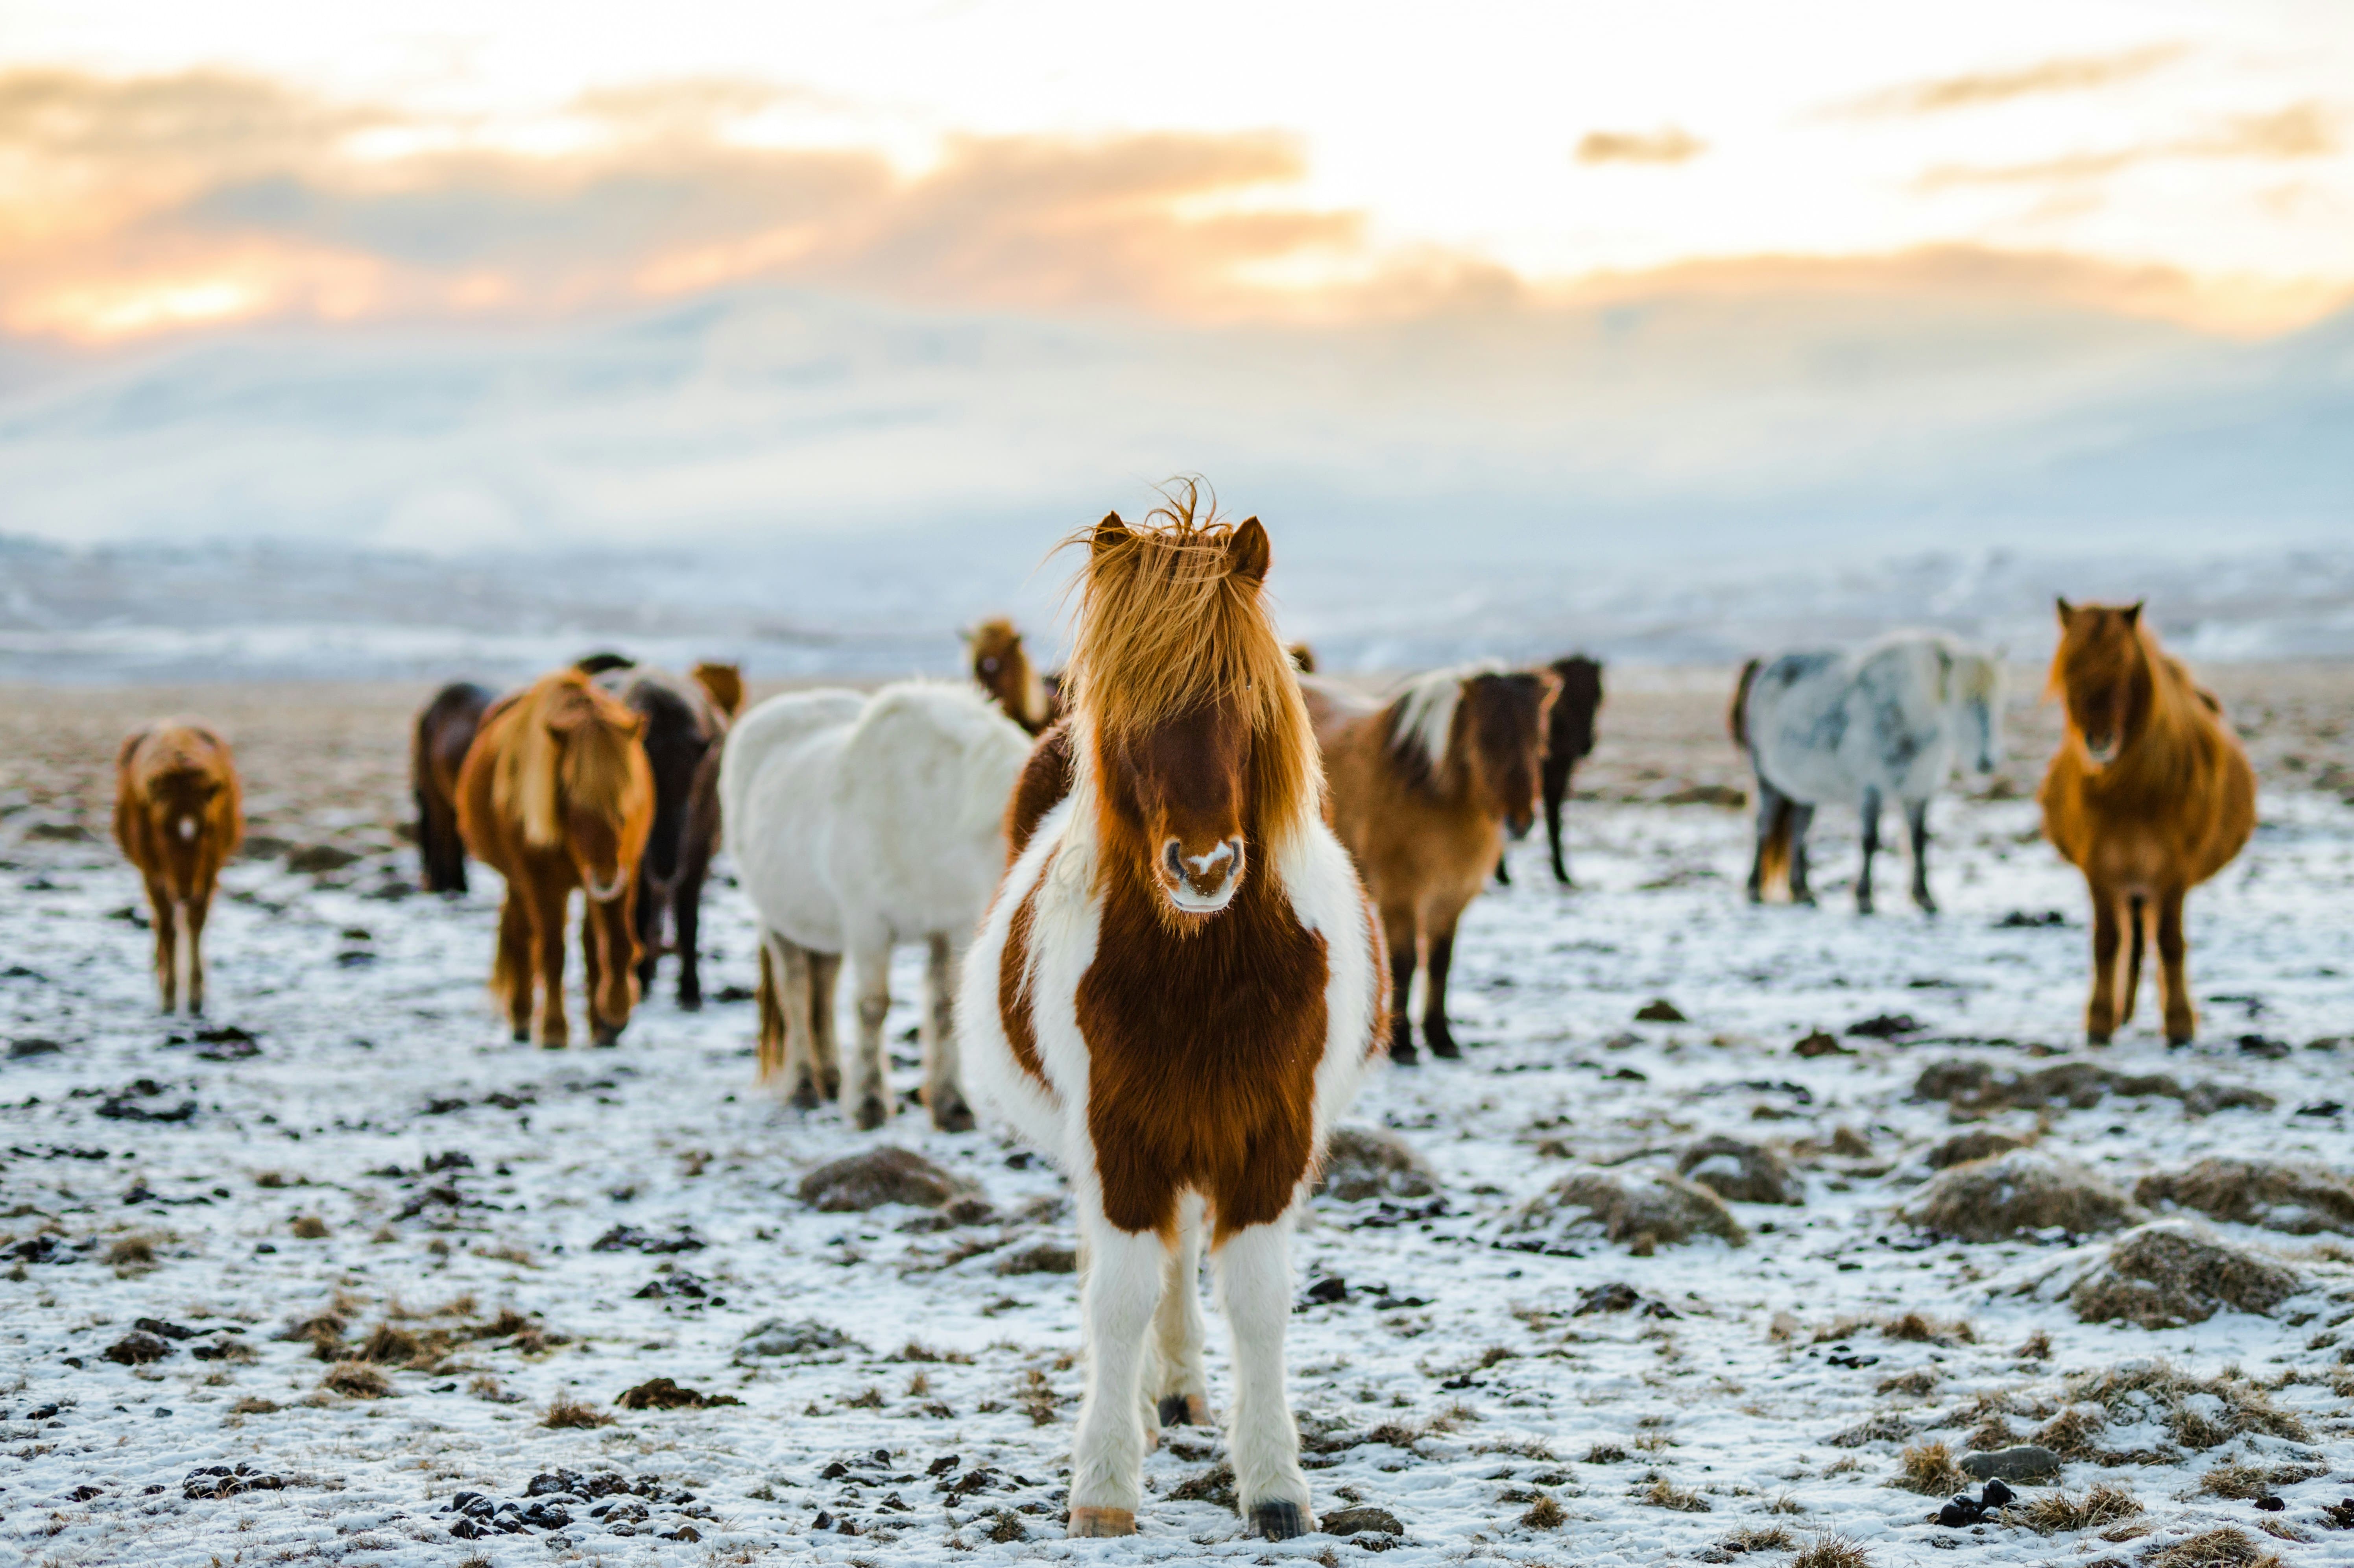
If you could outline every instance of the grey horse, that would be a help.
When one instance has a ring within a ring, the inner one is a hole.
[[[1910,832],[1913,856],[1912,898],[1922,910],[1936,912],[1926,873],[1927,804],[1965,758],[1982,775],[1990,774],[2000,761],[2001,668],[1995,659],[1939,632],[1893,632],[1857,651],[1800,650],[1749,662],[1743,671],[1730,715],[1734,740],[1747,751],[1757,780],[1756,846],[1747,889],[1751,902],[1762,901],[1767,882],[1786,869],[1793,901],[1812,905],[1805,841],[1816,807],[1831,802],[1854,804],[1861,818],[1862,868],[1856,886],[1859,913],[1873,910],[1872,869],[1883,800],[1902,801]]]

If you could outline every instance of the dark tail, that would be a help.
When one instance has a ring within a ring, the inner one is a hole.
[[[417,836],[421,863],[421,885],[430,893],[466,892],[465,849],[458,827],[455,801],[443,796],[434,777],[431,754],[435,735],[435,706],[429,706],[418,716],[412,737],[412,784],[418,812]]]
[[[1729,715],[1729,727],[1732,737],[1737,745],[1746,750],[1750,744],[1747,721],[1748,697],[1763,660],[1753,658],[1745,662],[1740,674]]]

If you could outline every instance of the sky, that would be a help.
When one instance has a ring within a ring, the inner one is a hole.
[[[1332,514],[1375,490],[1414,508],[1668,515],[1702,497],[1723,521],[1748,496],[1776,507],[1914,507],[1952,476],[2005,472],[1978,510],[2037,527],[2036,463],[2229,424],[2235,396],[2274,408],[2314,516],[2345,517],[2336,468],[2306,461],[2344,433],[2342,361],[2296,347],[2354,302],[2354,7],[2337,0],[1989,0],[1937,7],[1860,0],[1570,4],[1105,5],[1066,0],[627,5],[407,0],[400,5],[0,0],[0,478],[14,497],[0,527],[62,538],[308,528],[440,547],[493,516],[503,542],[578,529],[618,540],[790,516],[845,526],[949,514],[968,483],[997,512],[1076,507],[1097,488],[1212,466]],[[904,343],[933,328],[992,344],[955,384]],[[631,322],[700,335],[656,376]],[[801,440],[849,405],[867,411],[854,440]]]

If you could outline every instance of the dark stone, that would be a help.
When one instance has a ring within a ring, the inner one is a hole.
[[[135,1330],[107,1349],[103,1353],[105,1359],[125,1365],[141,1365],[164,1359],[173,1353],[171,1345],[155,1334]]]
[[[1671,1001],[1662,997],[1648,1002],[1633,1014],[1635,1022],[1670,1023],[1689,1022],[1687,1016]]]
[[[892,1202],[935,1209],[970,1193],[970,1186],[913,1151],[895,1146],[884,1146],[827,1164],[808,1174],[799,1185],[800,1200],[822,1212],[862,1212]]]
[[[2062,1464],[2060,1457],[2050,1449],[2035,1445],[2020,1445],[2001,1449],[1964,1455],[1958,1462],[1959,1468],[1975,1478],[1988,1481],[2031,1482],[2058,1476]]]
[[[1401,1537],[1405,1532],[1403,1523],[1391,1511],[1376,1507],[1365,1506],[1345,1509],[1326,1516],[1321,1521],[1321,1532],[1335,1536],[1346,1536],[1363,1533],[1376,1533]]]

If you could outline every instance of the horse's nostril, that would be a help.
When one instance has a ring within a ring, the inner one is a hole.
[[[1181,846],[1176,839],[1172,838],[1164,842],[1163,863],[1171,877],[1182,880],[1184,874]]]

